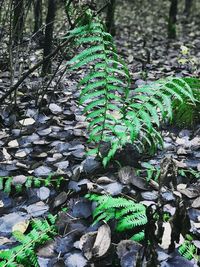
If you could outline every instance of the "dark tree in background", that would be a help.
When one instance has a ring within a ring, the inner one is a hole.
[[[45,37],[44,46],[44,53],[43,55],[45,59],[52,51],[53,37],[53,35],[54,23],[56,11],[56,0],[48,0],[48,7],[46,19]],[[46,61],[45,61],[42,67],[42,76],[44,76],[51,73],[51,59],[50,59]]]
[[[42,25],[42,0],[34,0],[33,4],[34,6],[34,33],[38,32]]]
[[[190,16],[190,13],[193,2],[193,0],[185,0],[185,6],[184,13],[187,15],[185,16]]]
[[[12,31],[13,41],[15,44],[19,43],[22,39],[23,35],[24,19],[24,0],[13,0],[13,7],[14,11],[13,16],[13,26]]]
[[[106,25],[108,32],[112,34],[114,37],[115,33],[115,23],[114,19],[115,11],[116,0],[110,0],[109,4],[108,5],[106,20]]]
[[[170,8],[169,13],[168,30],[168,38],[174,39],[175,37],[176,39],[176,24],[177,18],[178,4],[178,0],[171,0]]]

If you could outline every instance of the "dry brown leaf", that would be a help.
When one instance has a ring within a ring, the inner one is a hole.
[[[24,233],[27,229],[29,224],[29,222],[27,219],[26,221],[22,221],[15,224],[12,228],[12,232],[17,231],[22,232],[20,233]]]
[[[96,257],[101,257],[105,255],[110,247],[111,243],[111,232],[110,228],[107,224],[103,224],[105,225],[100,226],[98,230],[96,239],[93,247],[92,252],[95,258]]]

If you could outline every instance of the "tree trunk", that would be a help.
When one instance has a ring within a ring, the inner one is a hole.
[[[44,58],[48,56],[52,51],[53,35],[54,22],[56,10],[56,5],[55,1],[57,0],[48,0],[48,9],[46,19],[45,37],[44,46],[44,52],[43,54]],[[51,59],[50,59],[44,63],[42,69],[42,76],[44,76],[51,73]]]
[[[115,33],[115,19],[114,21],[115,10],[116,0],[110,0],[110,2],[108,6],[106,20],[106,25],[108,32],[112,34],[114,37]]]
[[[176,25],[177,17],[177,13],[178,7],[177,9],[178,4],[178,0],[171,0],[171,3],[169,13],[168,30],[168,38],[175,39],[176,37]]]
[[[193,0],[185,0],[185,7],[184,12],[188,18],[189,15],[190,17],[190,13],[193,2]]]
[[[42,25],[42,0],[34,0],[34,33],[38,32]]]
[[[13,40],[15,44],[20,43],[18,42],[22,41],[23,34],[24,18],[24,1],[22,0],[14,0],[13,3],[14,10],[13,19]]]

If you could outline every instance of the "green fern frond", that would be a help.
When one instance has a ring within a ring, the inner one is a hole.
[[[146,214],[140,214],[134,215],[136,214],[132,214],[130,215],[125,217],[120,220],[117,225],[116,230],[121,232],[122,231],[129,229],[132,229],[138,226],[143,226],[147,223],[147,219]]]
[[[93,201],[97,202],[97,206],[93,212],[94,223],[96,223],[103,220],[107,222],[108,221],[112,219],[116,219],[117,221],[116,230],[122,232],[120,231],[124,231],[128,229],[132,229],[139,226],[145,226],[147,222],[146,211],[146,209],[144,205],[136,203],[134,201],[126,199],[122,197],[114,197],[107,195],[106,195],[87,194],[86,197],[92,201]]]
[[[133,235],[130,239],[134,241],[139,242],[143,240],[144,240],[145,236],[144,231],[142,231],[138,233]]]
[[[175,112],[180,109],[180,115],[181,117],[188,106],[193,110],[198,100],[200,84],[199,80],[195,78],[187,78],[171,77],[157,81],[136,89],[130,99],[130,76],[128,68],[118,54],[111,35],[105,32],[103,25],[97,19],[93,21],[89,19],[87,25],[80,26],[69,32],[69,36],[75,37],[75,43],[84,49],[71,60],[67,64],[74,70],[87,65],[87,69],[92,68],[80,82],[78,87],[81,89],[80,100],[80,104],[84,106],[84,111],[89,122],[89,140],[97,143],[97,154],[100,156],[99,142],[109,142],[111,147],[107,154],[103,159],[103,165],[105,166],[115,154],[117,150],[126,144],[131,143],[138,147],[138,151],[147,150],[151,153],[155,152],[158,146],[162,146],[163,141],[159,132],[159,128],[163,122],[172,121]],[[187,115],[187,121],[192,120],[192,116]]]
[[[12,266],[18,266],[18,264],[22,264],[28,266],[30,266],[30,262],[31,262],[31,266],[38,267],[39,267],[38,261],[37,259],[36,250],[37,246],[43,244],[52,238],[57,232],[56,233],[55,222],[55,216],[51,215],[50,214],[46,220],[33,220],[31,223],[32,229],[28,234],[24,234],[18,231],[13,231],[13,236],[16,240],[20,242],[21,244],[8,250],[1,250],[0,253],[0,257],[3,261],[3,265],[0,265],[1,266],[7,267]]]
[[[33,187],[47,186],[51,186],[53,185],[59,188],[61,183],[64,179],[63,177],[59,177],[55,178],[54,179],[53,174],[49,174],[47,177],[43,177],[45,178],[31,176],[27,177],[26,181],[24,185],[18,184],[13,184],[13,177],[9,176],[7,177],[6,175],[5,177],[1,176],[0,179],[0,190],[3,190],[5,193],[10,194],[13,188],[15,191],[15,192],[19,193],[23,191],[23,189]]]
[[[126,135],[131,137],[131,142],[137,142],[140,138],[143,143],[150,147],[151,151],[155,150],[158,144],[162,144],[162,139],[161,135],[157,131],[155,126],[159,127],[161,122],[162,121],[167,118],[171,120],[173,117],[173,104],[175,100],[178,101],[176,107],[177,109],[183,103],[188,106],[189,101],[193,103],[195,99],[193,94],[193,90],[189,83],[189,79],[185,80],[184,78],[178,78],[170,78],[152,83],[141,88],[136,89],[132,99],[127,106],[126,120],[125,125],[127,126]],[[135,122],[135,118],[139,119],[137,122],[139,131],[137,131],[138,134],[135,133],[132,126]],[[152,136],[152,130],[154,133]]]
[[[190,242],[192,241],[185,240],[183,244],[178,248],[179,253],[184,257],[189,260],[190,260],[194,258],[195,258],[197,251],[197,249],[195,245]]]

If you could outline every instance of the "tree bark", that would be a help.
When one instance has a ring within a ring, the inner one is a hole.
[[[178,4],[178,0],[171,0],[171,3],[169,13],[168,30],[168,38],[175,39],[176,37],[176,26],[177,18]]]
[[[56,0],[48,0],[48,9],[46,19],[45,37],[44,46],[44,50],[43,54],[44,58],[48,57],[48,56],[51,52],[52,51],[53,37],[54,22],[56,11]],[[45,62],[42,67],[42,76],[46,76],[46,75],[51,73],[51,58],[49,58],[49,60]]]
[[[191,9],[193,2],[193,0],[185,0],[185,6],[184,13],[187,15],[185,16],[190,16]]]
[[[22,41],[23,34],[24,18],[24,0],[14,0],[13,3],[14,10],[13,19],[13,32],[12,37],[13,35],[13,42],[16,44]]]
[[[116,0],[110,0],[109,4],[108,5],[107,12],[106,21],[106,25],[108,32],[112,34],[114,37],[115,33],[115,19],[114,21],[115,10]]]
[[[42,25],[42,0],[34,0],[34,33],[38,32]]]

